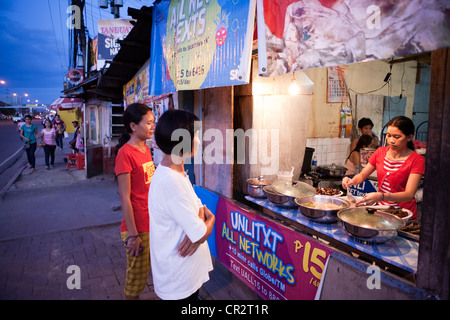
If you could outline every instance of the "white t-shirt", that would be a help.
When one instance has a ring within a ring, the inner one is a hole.
[[[162,299],[171,300],[186,298],[198,290],[209,278],[209,273],[213,268],[209,247],[206,241],[200,245],[193,255],[186,257],[181,257],[176,250],[186,234],[193,243],[204,237],[207,229],[205,224],[198,216],[199,209],[202,205],[200,200],[195,193],[188,177],[160,164],[154,173],[150,187],[149,194],[150,240],[151,266],[154,286],[156,294]]]

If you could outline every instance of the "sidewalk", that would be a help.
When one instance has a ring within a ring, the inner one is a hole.
[[[116,183],[112,174],[85,179],[84,171],[66,167],[64,160],[65,154],[69,149],[56,151],[55,169],[48,170],[44,169],[44,153],[42,148],[38,148],[36,155],[36,171],[32,174],[30,169],[24,168],[19,170],[17,179],[9,186],[4,197],[0,202],[0,299],[17,300],[69,300],[124,299],[123,293],[126,265],[126,253],[119,236],[119,227],[122,216]],[[73,272],[66,272],[71,264],[80,267],[80,289],[69,289],[66,283]],[[150,275],[141,299],[157,300]]]
[[[68,149],[56,151],[55,168],[45,171],[43,148],[38,148],[36,155],[36,171],[32,174],[30,169],[22,166],[15,175],[17,179],[13,179],[6,187],[5,195],[0,200],[0,300],[122,300],[126,268],[126,251],[120,239],[119,229],[122,216],[117,184],[113,175],[102,175],[87,179],[83,170],[65,167],[64,156]],[[200,292],[200,297],[204,300],[238,300],[259,299],[256,295],[214,259],[214,271],[210,273],[211,280],[204,284]],[[81,289],[68,289],[67,282],[74,272],[68,269],[72,265],[79,266]],[[142,300],[159,300],[154,290],[150,272],[145,290],[141,295]],[[16,163],[26,163],[25,153]]]

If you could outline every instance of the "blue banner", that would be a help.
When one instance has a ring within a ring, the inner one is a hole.
[[[159,3],[154,7],[151,45],[150,82],[149,95],[159,95],[176,91],[245,84],[249,82],[252,39],[253,37],[256,0],[239,1],[223,0],[166,0]]]

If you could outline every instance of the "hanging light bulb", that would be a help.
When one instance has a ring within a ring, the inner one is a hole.
[[[290,87],[289,88],[289,94],[292,95],[298,95],[300,93],[300,89],[296,82],[295,76],[295,72],[292,72],[293,76]]]

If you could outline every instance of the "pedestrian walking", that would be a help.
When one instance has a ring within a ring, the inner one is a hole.
[[[43,145],[44,152],[45,156],[45,168],[48,170],[54,167],[55,156],[56,144],[55,137],[56,139],[56,133],[52,125],[52,122],[48,119],[46,119],[44,123],[45,128],[41,130],[41,142]]]
[[[155,131],[155,141],[163,153],[163,158],[153,176],[149,194],[150,233],[152,273],[155,292],[161,299],[174,300],[197,300],[199,291],[204,282],[209,281],[209,273],[213,268],[207,238],[212,234],[215,218],[211,211],[201,204],[184,169],[185,160],[195,156],[200,144],[199,131],[195,132],[194,123],[198,118],[192,113],[182,110],[168,110],[159,118]],[[173,134],[181,129],[182,140],[179,134]],[[180,151],[179,145],[184,146]]]
[[[21,118],[18,123],[17,126],[17,131],[19,132],[19,136],[22,142],[23,142],[23,140],[21,136],[20,137],[20,132],[21,128],[25,123],[26,125],[25,119],[23,118]]]
[[[21,137],[25,143],[24,148],[26,152],[27,156],[28,164],[29,167],[34,173],[35,169],[35,150],[36,152],[38,134],[36,125],[32,124],[32,118],[30,115],[26,115],[25,118],[26,123],[21,127],[20,134]]]
[[[65,123],[61,120],[59,115],[57,114],[56,114],[53,120],[52,125],[56,132],[56,137],[55,139],[57,147],[59,147],[62,151],[63,147],[63,141],[64,133],[66,128]]]
[[[152,138],[154,129],[154,117],[151,109],[144,104],[134,103],[127,107],[123,115],[123,119],[125,130],[116,149],[117,154],[115,162],[115,173],[117,177],[120,198],[123,216],[120,228],[121,237],[125,244],[127,251],[127,264],[126,279],[124,291],[127,299],[138,299],[146,285],[150,268],[149,233],[148,191],[155,168],[153,163],[150,149],[146,144],[146,140]]]
[[[80,129],[78,121],[73,121],[72,123],[75,129],[74,131],[74,135],[73,139],[69,142],[68,143],[70,148],[74,150],[74,153],[78,153],[79,149],[78,150],[76,143],[77,145],[77,139],[80,135]]]

